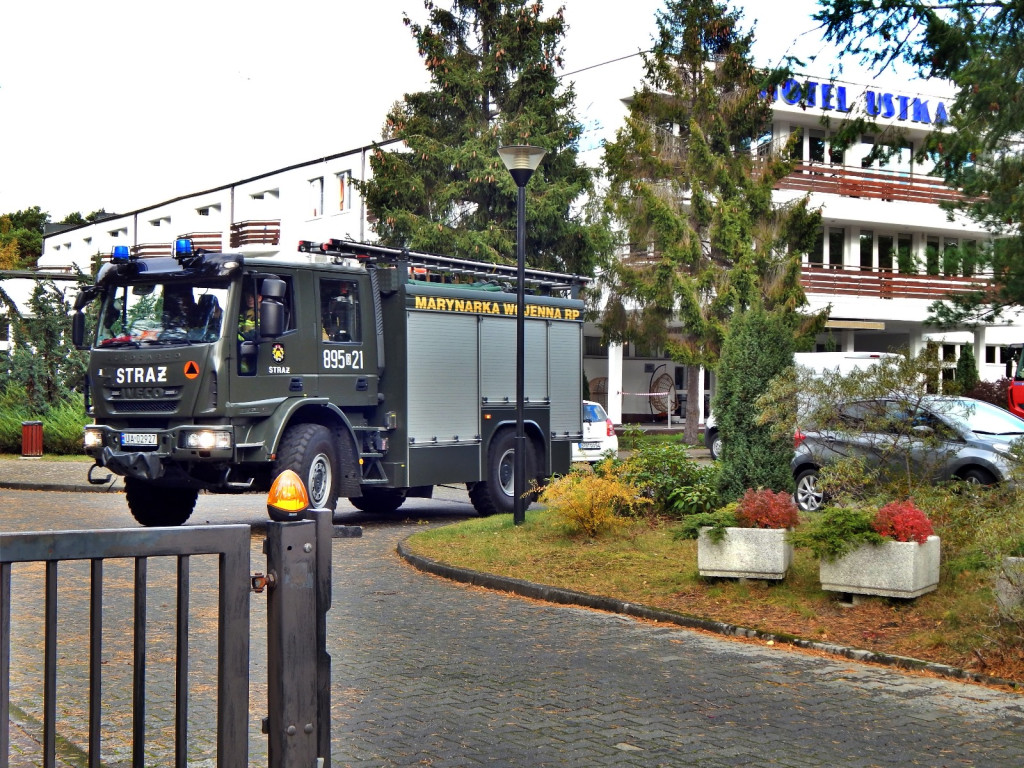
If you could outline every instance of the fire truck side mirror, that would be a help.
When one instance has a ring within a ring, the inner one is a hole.
[[[266,278],[261,285],[262,300],[260,304],[260,318],[259,327],[260,335],[273,338],[281,335],[285,328],[285,306],[283,301],[286,290],[286,282],[275,278]]]
[[[77,311],[72,314],[72,341],[75,348],[80,350],[86,348],[84,344],[85,328],[85,316],[83,312]]]

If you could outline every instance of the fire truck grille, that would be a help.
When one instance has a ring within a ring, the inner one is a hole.
[[[114,401],[108,403],[111,412],[120,414],[129,413],[170,413],[175,411],[178,405],[178,401],[166,401],[146,400],[144,401]]]

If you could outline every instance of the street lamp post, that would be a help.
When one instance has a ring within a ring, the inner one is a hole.
[[[539,147],[524,145],[499,147],[498,153],[514,180],[518,188],[517,215],[517,275],[518,279],[516,327],[516,432],[514,445],[513,512],[513,521],[516,526],[525,522],[525,502],[524,495],[526,491],[525,465],[526,445],[524,422],[524,403],[525,381],[524,369],[525,329],[524,319],[525,315],[525,187],[546,152]]]

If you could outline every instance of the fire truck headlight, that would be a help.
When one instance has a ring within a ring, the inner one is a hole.
[[[84,446],[86,450],[93,449],[97,449],[103,447],[103,433],[101,429],[86,427],[84,431]]]
[[[232,445],[231,432],[220,430],[202,430],[187,432],[184,437],[184,444],[186,448],[205,451],[217,449],[230,449]]]

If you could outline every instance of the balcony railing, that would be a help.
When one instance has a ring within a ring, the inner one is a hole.
[[[280,242],[280,220],[250,220],[231,224],[231,234],[230,245],[232,249],[250,245],[270,245],[277,246]]]
[[[885,269],[862,270],[852,269],[838,269],[804,265],[801,276],[801,284],[807,294],[856,296],[887,299],[921,299],[933,301],[946,298],[951,294],[961,294],[990,288],[992,282],[988,276],[958,276],[902,274],[895,270]]]
[[[798,163],[791,174],[777,183],[777,188],[852,197],[935,204],[944,201],[956,201],[964,198],[959,192],[947,186],[942,179],[930,176],[889,171],[863,169],[850,166],[815,163]]]
[[[201,249],[212,252],[219,252],[223,251],[222,244],[223,237],[221,232],[193,232],[184,234],[178,236],[178,239],[189,239],[192,241],[193,249]]]
[[[131,247],[132,255],[138,258],[159,257],[172,256],[173,248],[171,243],[141,243]]]

